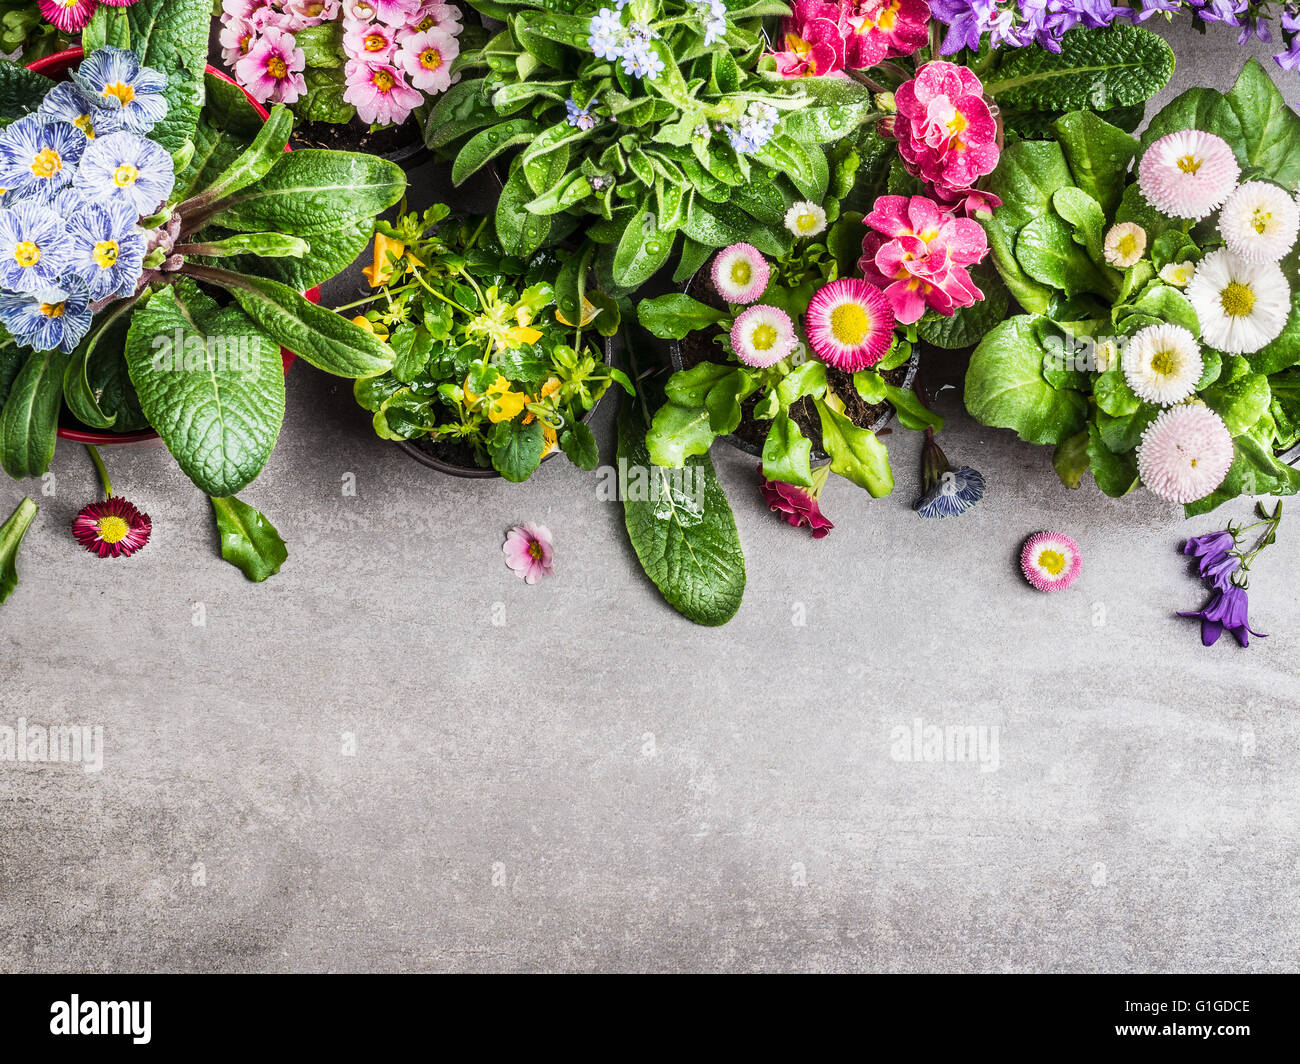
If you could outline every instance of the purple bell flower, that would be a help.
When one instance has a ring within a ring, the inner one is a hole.
[[[1250,628],[1248,621],[1248,597],[1246,589],[1230,584],[1216,591],[1200,611],[1181,611],[1178,616],[1200,619],[1202,626],[1202,643],[1207,647],[1215,644],[1225,629],[1233,635],[1242,647],[1249,647],[1249,636],[1266,637]]]

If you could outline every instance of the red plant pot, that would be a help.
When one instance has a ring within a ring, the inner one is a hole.
[[[58,437],[74,442],[99,446],[143,443],[159,441],[158,434],[151,430],[126,433],[117,433],[67,428],[60,426],[57,433]],[[83,58],[83,48],[74,47],[28,63],[28,69],[57,81],[68,80],[68,71]],[[208,64],[205,72],[239,88],[264,121],[269,118],[269,112],[230,77]],[[298,356],[282,347],[283,368],[286,373]],[[318,286],[303,294],[312,303],[319,303],[321,294]],[[292,150],[286,145],[285,152]]]

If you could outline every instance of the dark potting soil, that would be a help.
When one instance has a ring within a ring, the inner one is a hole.
[[[868,430],[893,408],[887,403],[867,404],[853,387],[852,374],[827,366],[827,387],[836,394],[844,404],[844,413],[855,425]],[[718,361],[723,355],[723,347],[714,339],[723,334],[720,328],[689,333],[680,345],[684,369],[689,369],[705,361]],[[739,439],[761,451],[772,423],[770,419],[758,419],[753,416],[754,408],[762,397],[761,391],[742,401],[742,420],[734,435]],[[807,396],[791,406],[790,415],[818,454],[823,454],[820,418],[811,400]],[[727,306],[708,281],[707,274],[696,273],[688,288],[688,295],[725,312]],[[882,377],[892,385],[901,386],[906,379],[908,369],[905,365],[882,373]],[[886,427],[877,434],[888,434],[890,430]]]
[[[304,122],[295,131],[292,140],[295,147],[351,151],[377,155],[383,157],[414,150],[423,143],[419,126],[412,122],[373,131],[358,119],[347,123]]]
[[[485,469],[490,470],[491,467],[481,467],[475,459],[473,449],[464,443],[453,441],[440,441],[425,437],[419,437],[409,441],[419,450],[444,463],[471,470]]]

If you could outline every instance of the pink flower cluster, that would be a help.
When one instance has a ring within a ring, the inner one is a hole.
[[[974,183],[995,170],[1000,154],[997,123],[984,97],[982,84],[973,72],[966,67],[943,61],[933,61],[921,67],[914,78],[902,84],[895,94],[897,113],[892,122],[892,132],[898,142],[899,152],[909,172],[927,182],[944,203],[962,203],[966,213],[999,205],[994,197],[974,192],[974,202],[970,202]]]
[[[909,56],[928,41],[930,10],[927,0],[796,0],[791,17],[783,19],[782,34],[783,51],[774,52],[779,73],[786,77],[822,76],[836,74],[846,69],[867,69],[888,58]]]
[[[306,93],[306,56],[295,35],[304,30],[341,20],[346,84],[342,99],[356,108],[360,120],[371,125],[401,124],[428,97],[444,91],[458,78],[450,69],[459,52],[460,10],[448,4],[418,0],[223,0],[221,44],[225,61],[234,70],[237,80],[260,102],[293,104]]]
[[[905,324],[917,322],[929,308],[949,317],[959,308],[970,306],[983,299],[983,294],[973,282],[967,268],[980,262],[989,251],[983,228],[974,220],[956,216],[928,197],[881,196],[863,222],[870,228],[864,238],[859,268],[867,281],[883,289],[898,321]]]

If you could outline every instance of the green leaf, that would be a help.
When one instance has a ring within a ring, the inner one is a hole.
[[[124,8],[102,4],[95,8],[91,19],[82,32],[82,47],[86,56],[106,46],[124,49],[130,48],[130,27]]]
[[[0,60],[0,124],[6,123],[33,112],[47,93],[53,88],[54,82],[43,75],[29,71],[25,67],[6,60]]]
[[[516,421],[500,422],[494,426],[486,442],[493,466],[508,482],[525,482],[539,466],[546,447],[541,420],[535,420],[526,425]]]
[[[102,387],[97,391],[91,386],[90,369],[93,359],[99,354],[102,342],[106,348],[106,358],[121,352],[130,319],[129,312],[134,303],[123,301],[98,318],[69,361],[64,378],[64,399],[71,413],[87,426],[100,429],[114,428],[119,412],[110,413],[101,407]]]
[[[1138,142],[1135,137],[1103,120],[1090,111],[1075,111],[1061,117],[1055,123],[1057,138],[1077,185],[1097,201],[1107,217],[1113,216],[1121,198],[1129,165],[1137,153]]]
[[[1258,60],[1252,56],[1246,63],[1232,90],[1227,95],[1227,101],[1240,121],[1246,152],[1243,163],[1260,168],[1268,179],[1293,190],[1300,181],[1300,118],[1292,109]]]
[[[262,258],[300,258],[310,251],[311,245],[303,239],[275,233],[247,233],[191,245],[189,254],[210,258],[218,258],[251,255]]]
[[[690,333],[706,329],[726,319],[728,313],[702,303],[683,293],[670,293],[655,298],[641,301],[637,307],[637,317],[642,326],[658,338],[680,340]]]
[[[16,566],[17,554],[26,533],[39,508],[28,498],[23,498],[16,509],[0,528],[0,604],[4,603],[12,593],[18,584],[18,574]]]
[[[619,468],[630,472],[622,494],[627,534],[643,568],[671,606],[695,623],[708,626],[724,625],[740,608],[746,581],[744,559],[733,515],[708,457],[692,457],[680,474],[653,465],[641,435],[641,423],[632,404],[624,402],[619,421],[618,444]]]
[[[1017,316],[991,330],[973,353],[966,376],[965,393],[966,408],[981,424],[1013,429],[1027,442],[1039,444],[1058,444],[1081,431],[1085,424],[1086,400],[1074,390],[1053,388],[1042,376],[1044,349],[1036,337],[1034,327],[1037,319],[1031,316]]]
[[[1089,445],[1090,434],[1086,429],[1057,444],[1053,456],[1053,466],[1061,482],[1069,489],[1076,490],[1081,486],[1082,477],[1090,468]]]
[[[972,278],[984,293],[984,298],[970,307],[958,308],[952,316],[937,315],[924,317],[917,325],[919,337],[929,345],[946,349],[960,349],[975,346],[997,324],[1006,319],[1011,296],[998,273],[986,264],[972,270]]]
[[[303,51],[305,64],[309,68],[334,67],[344,66],[345,56],[342,41],[344,31],[343,22],[337,20],[314,26],[308,26],[294,31],[295,45]]]
[[[993,74],[984,80],[984,90],[1003,106],[1043,110],[1103,110],[1140,104],[1164,88],[1174,71],[1174,54],[1168,43],[1152,32],[1120,22],[1105,29],[1074,28],[1064,35],[1058,55],[1039,47],[1010,49]]]
[[[1224,139],[1233,149],[1240,161],[1245,161],[1247,153],[1245,135],[1240,118],[1230,103],[1221,93],[1209,88],[1196,87],[1183,92],[1153,116],[1142,136],[1140,149],[1142,153],[1156,140],[1173,132],[1194,129],[1212,133]]]
[[[261,582],[278,573],[288,554],[285,544],[278,532],[263,514],[234,497],[211,497],[219,533],[222,557],[241,570],[248,579],[254,582]]]
[[[1126,417],[1136,412],[1142,405],[1141,399],[1133,392],[1119,366],[1115,365],[1106,371],[1098,375],[1093,384],[1093,394],[1099,408],[1106,413],[1114,417]]]
[[[273,278],[301,292],[321,284],[351,265],[368,245],[375,217],[402,198],[407,183],[400,166],[376,157],[355,153],[308,149],[281,154],[264,177],[235,194],[210,221],[216,226],[239,232],[276,232],[308,240],[312,253],[300,259],[264,260],[237,260],[232,268]]]
[[[148,137],[174,153],[193,135],[204,99],[204,77],[212,15],[211,0],[138,0],[127,12],[131,47],[143,65],[163,73],[169,81],[164,92],[169,108],[166,117],[155,126]]]
[[[1271,394],[1267,378],[1263,374],[1251,372],[1241,372],[1235,367],[1247,365],[1246,360],[1238,357],[1229,360],[1236,365],[1232,368],[1225,370],[1226,382],[1206,389],[1199,396],[1208,406],[1222,417],[1231,435],[1237,437],[1257,423],[1269,409]]]
[[[460,185],[479,169],[494,158],[513,147],[530,142],[540,133],[543,127],[532,119],[515,119],[497,124],[474,135],[461,149],[457,155],[452,168],[452,180],[454,185]]]
[[[539,217],[528,212],[525,205],[533,199],[534,194],[528,183],[522,166],[517,161],[513,165],[499,198],[495,214],[495,224],[497,235],[503,249],[509,254],[524,257],[532,255],[544,242],[551,226],[549,217]]]
[[[391,349],[371,334],[335,312],[312,304],[295,290],[268,278],[243,276],[222,270],[204,269],[194,275],[229,290],[243,309],[271,339],[318,368],[344,378],[373,376],[391,369],[395,356]]]
[[[1269,375],[1291,367],[1300,364],[1300,287],[1292,291],[1292,309],[1282,332],[1277,338],[1260,350],[1246,356],[1255,371]]]
[[[1258,438],[1252,431],[1234,438],[1234,461],[1222,485],[1211,495],[1185,506],[1185,516],[1190,517],[1209,512],[1225,502],[1243,495],[1253,496],[1268,495],[1280,496],[1296,494],[1300,489],[1300,472],[1280,461],[1274,453],[1268,440]]]
[[[205,99],[201,114],[216,128],[230,133],[246,142],[251,142],[261,130],[264,124],[264,119],[238,85],[210,73],[204,73]]]
[[[1088,451],[1089,465],[1098,486],[1106,495],[1115,498],[1124,496],[1135,488],[1139,480],[1136,459],[1132,453],[1115,454],[1102,441],[1098,426],[1094,424],[1088,427]]]
[[[831,470],[858,485],[877,498],[889,495],[893,491],[894,482],[887,449],[871,431],[861,428],[821,400],[814,400],[822,425],[822,447],[831,459]]]
[[[762,464],[763,474],[766,478],[808,488],[814,487],[810,461],[812,445],[792,419],[783,413],[773,420],[762,451]]]
[[[1200,335],[1199,319],[1192,304],[1182,292],[1172,286],[1158,285],[1145,292],[1132,306],[1132,312],[1149,316],[1163,322],[1177,325],[1189,330],[1195,337]]]
[[[1104,273],[1106,266],[1104,254],[1104,241],[1107,228],[1105,215],[1099,202],[1081,189],[1074,187],[1059,188],[1052,196],[1052,205],[1057,214],[1072,227],[1074,241],[1085,249],[1092,262]]]
[[[59,414],[63,400],[63,381],[70,355],[57,351],[31,352],[14,381],[0,418],[0,465],[15,479],[40,476],[47,471],[55,449]]]
[[[675,242],[675,232],[663,232],[657,229],[656,217],[647,199],[628,223],[616,247],[613,260],[613,276],[617,285],[628,290],[636,289],[646,282],[662,267],[669,257]]]
[[[493,124],[500,119],[485,92],[487,82],[480,77],[461,81],[439,96],[430,110],[425,123],[424,134],[426,145],[435,150],[445,147],[466,134]]]
[[[560,435],[558,443],[562,451],[578,467],[588,471],[595,470],[599,463],[599,450],[593,431],[584,423],[580,421],[574,423]]]
[[[270,117],[259,130],[249,146],[205,191],[205,198],[210,204],[229,197],[262,180],[283,156],[294,124],[293,113],[283,105],[276,105],[270,113]]]
[[[645,441],[651,459],[655,465],[673,468],[682,468],[689,457],[707,453],[718,433],[712,429],[710,411],[703,406],[687,407],[668,401],[657,411]]]
[[[1015,242],[1015,256],[1025,272],[1036,281],[1064,291],[1068,297],[1088,292],[1105,295],[1116,290],[1084,250],[1075,243],[1069,226],[1055,214],[1047,214],[1029,223],[1020,231]]]
[[[284,413],[283,369],[279,350],[239,308],[222,308],[188,279],[154,294],[144,306],[135,310],[125,348],[130,374],[147,417],[185,473],[208,495],[225,497],[238,493],[262,471],[274,447]]]
[[[776,388],[776,393],[781,410],[786,410],[805,396],[821,397],[825,395],[827,387],[826,364],[817,359],[810,359],[794,369],[781,379]]]
[[[305,91],[294,104],[294,112],[302,121],[335,124],[346,124],[356,117],[356,108],[342,98],[347,88],[346,76],[342,67],[308,67],[304,72]]]

